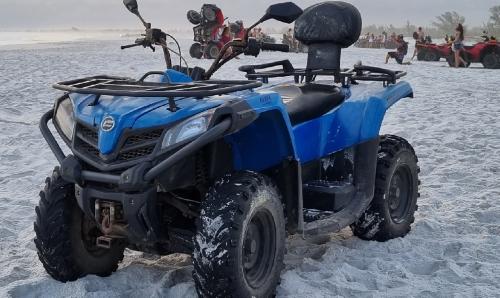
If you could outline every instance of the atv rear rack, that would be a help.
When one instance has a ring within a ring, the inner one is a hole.
[[[198,81],[187,83],[176,83],[148,82],[144,81],[144,77],[139,80],[123,77],[101,75],[65,81],[54,84],[53,88],[64,91],[81,94],[92,94],[97,96],[92,105],[96,105],[101,95],[140,97],[166,97],[169,101],[170,109],[173,111],[177,110],[175,103],[174,98],[185,98],[189,97],[200,98],[211,96],[220,95],[257,88],[261,86],[261,82],[249,80],[214,80]],[[149,72],[146,76],[151,73],[157,72]]]
[[[352,69],[328,70],[317,69],[312,70],[300,68],[294,68],[288,59],[279,61],[257,65],[246,65],[239,68],[240,71],[246,72],[246,77],[250,80],[260,80],[264,83],[268,83],[270,78],[284,77],[293,76],[296,83],[305,81],[308,82],[314,81],[317,76],[333,76],[336,82],[345,84],[350,83],[356,83],[356,81],[378,81],[383,82],[384,86],[391,84],[395,84],[397,80],[406,75],[407,73],[403,71],[394,71],[382,68],[360,65],[355,65]],[[269,68],[279,66],[283,67],[257,72],[256,70],[268,69]]]

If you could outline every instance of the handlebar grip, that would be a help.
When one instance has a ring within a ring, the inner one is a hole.
[[[121,46],[122,51],[124,49],[125,49],[133,47],[140,46],[140,44],[131,44],[129,45]]]
[[[289,52],[289,46],[285,44],[281,44],[267,43],[263,42],[261,46],[261,48],[262,50],[275,51],[285,52]]]

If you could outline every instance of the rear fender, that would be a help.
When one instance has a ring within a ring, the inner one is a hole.
[[[319,159],[330,154],[378,137],[381,125],[387,109],[403,98],[413,96],[413,92],[409,84],[405,82],[401,82],[384,88],[376,83],[359,85],[351,87],[351,96],[340,106],[320,117],[295,126],[293,129],[296,141],[295,146],[297,154],[301,163],[306,163],[310,161]]]
[[[403,98],[413,98],[414,96],[413,91],[409,83],[403,81],[394,85],[390,85],[378,93],[373,95],[374,98],[386,99],[383,101],[371,100],[367,102],[361,127],[360,134],[362,141],[367,140],[378,136],[386,111]]]

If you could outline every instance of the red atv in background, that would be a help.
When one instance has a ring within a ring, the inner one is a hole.
[[[449,57],[452,53],[451,46],[450,44],[445,43],[440,45],[434,44],[417,44],[416,46],[418,50],[417,59],[419,61],[440,61],[441,58],[445,58]]]
[[[200,12],[193,10],[189,10],[187,14],[188,19],[193,25],[197,25],[193,28],[194,36],[194,42],[190,48],[190,53],[191,57],[199,59],[203,57],[210,59],[215,59],[218,55],[222,46],[218,40],[219,31],[224,25],[225,19],[223,15],[222,10],[215,5],[211,4],[203,4]]]
[[[486,41],[480,42],[472,46],[465,46],[462,55],[463,59],[469,63],[465,66],[461,63],[460,67],[468,67],[472,63],[482,63],[484,68],[491,69],[500,69],[500,44],[494,39],[489,39]],[[453,51],[447,58],[447,62],[451,67],[455,67],[455,59]]]

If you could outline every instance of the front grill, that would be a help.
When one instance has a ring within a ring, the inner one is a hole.
[[[93,142],[93,144],[97,145],[98,139],[98,132],[91,129],[81,125],[78,125],[77,128],[77,133],[78,133],[84,138],[89,141]]]
[[[125,161],[146,156],[150,154],[154,151],[155,145],[144,147],[141,148],[125,152],[123,152],[119,154],[117,159],[120,161]]]
[[[78,143],[77,143],[81,150],[82,151],[94,157],[99,157],[99,150],[92,145],[82,141]]]
[[[160,138],[162,134],[163,130],[162,129],[158,129],[152,131],[136,135],[133,135],[127,138],[127,140],[125,144],[125,146],[129,146],[138,144],[138,143],[156,140]]]
[[[118,147],[115,152],[111,153],[104,159],[102,158],[98,149],[98,134],[97,129],[88,127],[78,124],[76,128],[76,135],[75,146],[78,151],[94,160],[109,163],[117,162],[117,163],[129,161],[147,156],[152,154],[163,133],[163,129],[156,129],[135,133],[126,132],[123,134],[118,142]]]

